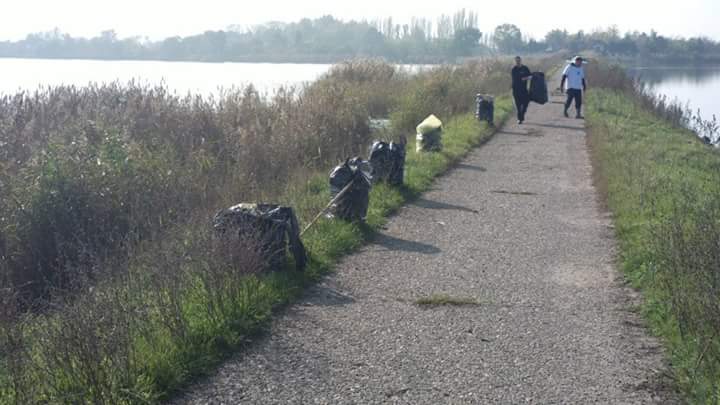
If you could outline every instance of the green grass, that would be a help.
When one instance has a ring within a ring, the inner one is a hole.
[[[626,276],[634,286],[642,291],[645,299],[642,310],[653,332],[663,340],[667,348],[678,386],[692,403],[720,404],[720,155],[718,151],[703,145],[691,131],[674,127],[659,119],[625,94],[598,89],[590,93],[587,108],[591,147],[596,170],[597,186],[606,195],[608,207],[614,215],[615,227],[620,246],[620,262]]]

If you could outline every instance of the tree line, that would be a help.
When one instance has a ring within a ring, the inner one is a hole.
[[[707,60],[720,61],[720,43],[707,38],[669,38],[654,32],[629,32],[622,34],[614,27],[588,33],[581,31],[573,33],[560,29],[551,30],[541,39],[529,38],[514,24],[503,24],[488,32],[480,31],[477,13],[463,9],[451,15],[442,15],[435,19],[415,18],[405,23],[398,23],[392,17],[370,21],[343,21],[330,16],[289,23],[272,22],[251,27],[231,26],[226,29],[184,37],[177,36],[155,41],[139,37],[121,38],[111,29],[91,38],[74,37],[57,29],[47,32],[30,34],[23,40],[0,42],[0,57],[203,61],[288,62],[334,62],[344,59],[360,57],[377,57],[400,63],[435,63],[452,61],[466,57],[501,54],[553,52],[563,50],[574,52],[592,50],[604,55],[661,59],[669,61]]]

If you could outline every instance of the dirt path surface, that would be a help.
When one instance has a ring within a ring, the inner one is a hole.
[[[509,124],[484,146],[473,151],[463,163],[437,181],[433,189],[400,211],[374,241],[341,263],[334,274],[309,291],[301,301],[280,315],[272,326],[269,336],[224,365],[217,373],[193,387],[175,403],[341,404],[392,403],[422,404],[554,403],[675,403],[659,382],[666,373],[661,348],[646,332],[633,308],[638,297],[624,286],[615,266],[616,251],[611,221],[597,201],[582,120],[563,118],[559,97],[542,107],[532,103],[525,125]],[[476,305],[421,306],[416,301],[437,294],[476,301]]]

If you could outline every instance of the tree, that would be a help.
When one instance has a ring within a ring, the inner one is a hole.
[[[390,17],[371,21],[343,21],[328,15],[314,19],[305,19],[292,23],[272,22],[251,27],[231,26],[225,31],[207,31],[201,34],[183,37],[173,37],[158,41],[136,38],[121,38],[112,30],[107,30],[92,38],[75,38],[57,29],[42,33],[32,34],[19,41],[0,41],[0,57],[34,57],[57,58],[196,60],[217,61],[319,61],[332,62],[355,56],[383,57],[393,62],[412,63],[434,63],[453,60],[460,56],[479,55],[497,50],[504,53],[555,51],[563,49],[575,52],[591,50],[604,54],[623,56],[641,56],[681,61],[691,59],[717,63],[720,59],[720,43],[707,38],[667,38],[652,30],[647,33],[636,31],[621,35],[616,25],[587,32],[569,33],[565,30],[555,29],[547,33],[542,40],[524,38],[519,28],[511,24],[500,25],[491,33],[480,33],[478,26],[478,14],[464,9],[452,14],[439,15],[436,19],[414,18],[407,24],[399,24]]]
[[[700,59],[705,53],[711,43],[710,39],[699,37],[694,38],[690,38],[687,42],[687,48],[691,55],[695,59]]]
[[[382,54],[385,50],[385,39],[379,31],[373,27],[369,27],[363,36],[361,45],[362,47],[361,49],[368,54]]]
[[[545,35],[545,39],[546,45],[554,51],[566,48],[568,41],[568,32],[565,30],[554,29],[549,32]]]
[[[497,49],[503,53],[511,53],[519,51],[523,48],[524,43],[523,42],[521,30],[516,26],[512,24],[504,24],[497,27],[494,32],[494,42]]]
[[[463,28],[455,32],[453,39],[453,48],[457,56],[469,56],[478,47],[480,39],[482,35],[480,31],[476,28]]]
[[[539,53],[545,51],[546,47],[545,43],[541,42],[538,41],[534,39],[530,39],[527,43],[526,47],[526,51],[529,53]]]
[[[447,15],[443,14],[443,15],[439,16],[437,20],[437,37],[440,39],[448,39],[452,38],[453,33],[453,29],[451,17]]]

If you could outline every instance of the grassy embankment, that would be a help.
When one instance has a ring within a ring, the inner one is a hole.
[[[504,94],[505,63],[490,62],[438,68],[420,75],[408,76],[385,64],[365,63],[342,65],[299,93],[289,91],[265,102],[249,89],[225,95],[218,101],[170,96],[162,89],[114,86],[82,89],[60,88],[37,94],[3,98],[0,110],[4,151],[0,156],[2,190],[0,252],[3,277],[0,392],[2,403],[146,403],[165,398],[189,380],[211,368],[261,330],[276,309],[296,299],[305,286],[330,271],[337,258],[355,249],[401,204],[427,188],[436,177],[492,132],[469,115],[476,91]],[[392,135],[411,134],[413,126],[432,111],[447,122],[442,153],[408,154],[404,188],[379,185],[372,190],[368,222],[364,225],[322,220],[303,238],[312,260],[304,275],[289,271],[260,274],[262,255],[250,244],[231,247],[214,236],[207,220],[218,209],[239,201],[277,201],[294,206],[303,225],[329,200],[326,173],[333,163],[347,156],[364,153],[373,136],[367,125],[367,115],[389,114],[394,122]],[[501,121],[511,109],[508,97],[497,100],[496,118]]]
[[[613,214],[621,252],[620,260],[622,268],[632,284],[643,292],[645,298],[642,310],[652,329],[666,344],[679,387],[693,403],[720,404],[720,154],[716,149],[703,145],[694,133],[670,122],[681,118],[681,109],[632,88],[621,69],[604,68],[590,73],[593,82],[607,87],[589,92],[587,108],[591,144],[599,186],[606,195],[608,205]]]

